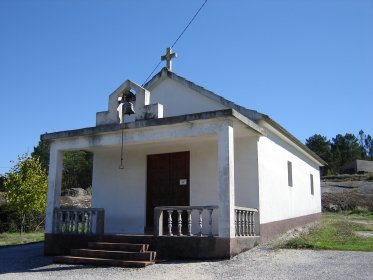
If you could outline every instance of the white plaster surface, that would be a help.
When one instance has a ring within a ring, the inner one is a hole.
[[[54,208],[58,208],[60,205],[60,197],[62,180],[63,160],[63,153],[57,149],[57,146],[52,143],[50,149],[49,173],[48,174],[48,190],[47,197],[46,214],[45,229],[45,233],[53,233],[53,220]]]
[[[258,170],[258,164],[257,143],[260,137],[254,136],[249,137],[245,137],[235,138],[234,148],[235,150],[234,158],[235,166],[235,202],[236,206],[254,208],[259,208],[259,193]]]
[[[175,142],[167,142],[150,145],[131,145],[124,148],[124,170],[119,169],[119,146],[94,150],[93,202],[93,207],[102,207],[106,210],[105,232],[112,233],[143,233],[145,222],[146,192],[146,155],[151,154],[190,151],[190,205],[219,205],[218,172],[218,148],[216,136],[211,136],[207,139],[203,138],[187,139]],[[257,137],[247,137],[235,140],[235,165],[239,166],[235,174],[237,195],[236,200],[236,205],[246,207],[258,208],[257,162],[256,147]],[[214,211],[213,218],[213,232],[218,234],[218,211]],[[194,211],[193,218],[193,233],[198,232],[198,214]],[[206,211],[203,217],[205,225],[203,232],[207,233],[208,216]]]
[[[135,88],[133,89],[137,90],[136,97],[137,100],[134,103],[135,111],[135,115],[131,116],[125,116],[124,122],[131,122],[137,119],[142,119],[146,111],[144,105],[159,103],[163,105],[163,112],[157,113],[161,117],[166,117],[203,112],[226,109],[227,107],[202,95],[186,86],[167,77],[163,79],[161,83],[157,83],[151,90],[150,92],[140,87],[131,81],[127,80],[115,91],[109,96],[109,106],[108,111],[98,112],[96,116],[96,124],[99,125],[119,122],[117,110],[117,99],[119,94],[128,87]]]
[[[174,116],[188,114],[204,112],[217,110],[228,109],[225,106],[204,96],[180,83],[177,82],[169,78],[165,78],[162,82],[158,83],[155,87],[151,89],[150,100],[151,103],[161,103],[164,107],[164,117]]]
[[[116,147],[94,150],[94,159],[93,194],[92,203],[93,207],[100,207],[105,208],[105,233],[143,233],[145,224],[146,192],[146,156],[149,154],[166,153],[184,151],[190,151],[190,205],[218,205],[217,190],[217,185],[216,140],[207,140],[200,143],[194,141],[178,143],[164,143],[153,147],[148,145],[125,148],[124,157],[124,170],[118,169],[120,147]],[[193,232],[197,233],[197,220],[194,214]],[[215,223],[214,231],[216,234],[217,228],[216,214],[214,215]],[[207,215],[204,222],[208,222]]]
[[[234,219],[235,193],[234,168],[234,147],[233,128],[231,124],[224,124],[222,127],[218,135],[218,161],[219,179],[218,183],[219,187],[219,237],[234,237],[235,235]]]
[[[320,179],[318,166],[303,154],[286,143],[268,130],[268,137],[260,137],[258,144],[259,172],[259,183],[260,187],[259,198],[260,224],[307,215],[321,212],[321,202]],[[287,162],[292,162],[293,174],[293,187],[288,186],[288,179]],[[314,178],[314,195],[311,194],[310,173]]]

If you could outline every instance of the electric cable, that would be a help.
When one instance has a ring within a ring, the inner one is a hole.
[[[177,38],[173,43],[171,46],[171,48],[173,48],[189,27],[203,8],[207,2],[209,0],[205,0],[204,2],[197,11],[192,18],[188,23],[186,26]],[[142,86],[144,86],[148,80],[153,74],[157,69],[162,62],[162,61],[163,60],[159,61],[155,68],[153,70],[148,76],[143,83]]]

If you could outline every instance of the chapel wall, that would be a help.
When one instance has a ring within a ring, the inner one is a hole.
[[[260,222],[262,224],[282,220],[319,213],[321,212],[321,194],[319,169],[318,165],[270,131],[267,131],[267,137],[260,137],[258,144],[259,178],[260,191],[259,196]],[[292,170],[292,187],[288,183],[288,162],[291,162]],[[310,175],[313,174],[313,181],[314,195],[311,194],[311,182]]]
[[[155,87],[150,90],[150,99],[152,103],[161,103],[164,107],[164,117],[168,117],[188,114],[204,112],[227,109],[228,108],[221,104],[178,82],[168,78],[166,78]]]
[[[167,143],[151,146],[147,145],[134,147],[124,147],[124,169],[119,169],[120,159],[120,147],[114,147],[101,149],[97,149],[94,153],[94,164],[92,194],[92,207],[105,208],[105,233],[123,233],[140,234],[144,233],[144,228],[146,220],[146,158],[150,154],[180,152],[183,151],[190,151],[190,205],[218,205],[218,189],[217,144],[216,138],[211,140],[197,141],[177,143]],[[193,229],[196,234],[198,226],[197,212],[193,217]],[[217,218],[218,214],[216,210],[213,216],[214,224],[213,232],[217,234]],[[204,220],[207,226],[208,220],[207,215],[205,215]]]

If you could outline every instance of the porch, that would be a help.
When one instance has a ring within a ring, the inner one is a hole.
[[[154,257],[153,261],[161,259],[219,259],[228,258],[241,252],[250,249],[259,243],[260,237],[255,234],[255,218],[258,214],[258,209],[235,207],[235,238],[223,238],[213,233],[213,213],[218,210],[218,206],[162,206],[157,208],[154,215],[155,225],[154,234],[105,234],[104,229],[105,213],[104,209],[86,208],[79,209],[75,208],[71,209],[56,208],[54,212],[53,227],[53,234],[46,235],[45,254],[64,256],[55,258],[61,262],[73,259],[75,263],[87,261],[87,257],[109,260],[113,255],[113,251],[124,253],[129,253],[122,250],[123,246],[145,246],[146,251],[138,252],[134,258],[144,258],[138,255],[149,253]],[[193,216],[197,218],[197,227],[193,227]],[[163,230],[164,222],[164,217],[167,222],[167,227]],[[175,221],[172,214],[176,214],[177,218]],[[186,216],[186,224],[182,219]],[[115,260],[119,256],[114,256]]]
[[[46,221],[46,254],[55,254],[66,253],[70,248],[86,246],[89,241],[103,241],[118,238],[131,239],[142,238],[148,241],[151,248],[157,249],[162,257],[179,258],[226,258],[250,248],[258,242],[259,227],[259,197],[257,143],[262,132],[256,125],[232,110],[218,111],[114,125],[108,125],[74,131],[61,132],[45,135],[44,139],[51,142]],[[92,203],[95,208],[86,210],[60,209],[61,178],[63,167],[63,152],[83,149],[93,153]],[[94,221],[100,215],[106,218]]]

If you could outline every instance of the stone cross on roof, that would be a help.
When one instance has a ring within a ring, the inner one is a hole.
[[[177,54],[172,52],[172,49],[169,47],[168,49],[167,47],[166,54],[162,56],[161,57],[162,62],[164,60],[168,61],[167,62],[167,67],[169,71],[172,71],[172,59],[177,57]]]

